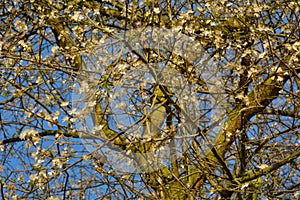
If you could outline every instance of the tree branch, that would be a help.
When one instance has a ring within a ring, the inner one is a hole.
[[[273,165],[269,167],[267,167],[257,172],[255,172],[251,170],[246,171],[242,176],[236,179],[238,182],[242,183],[256,179],[273,171],[276,170],[282,166],[292,161],[300,156],[300,146],[299,146],[294,150],[295,152],[278,162]]]

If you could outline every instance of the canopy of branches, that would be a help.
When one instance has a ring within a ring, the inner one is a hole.
[[[300,114],[299,110],[300,94],[299,61],[300,49],[299,2],[292,0],[229,1],[183,0],[140,0],[136,1],[118,0],[99,1],[73,0],[3,0],[0,5],[0,193],[3,199],[203,199],[298,199],[300,194],[300,133]]]

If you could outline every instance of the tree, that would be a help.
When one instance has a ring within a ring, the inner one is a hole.
[[[296,199],[299,194],[299,126],[299,92],[300,86],[299,71],[299,3],[295,1],[190,1],[186,0],[162,1],[87,1],[81,0],[61,1],[43,0],[7,1],[1,2],[1,73],[0,77],[1,91],[0,103],[1,115],[1,173],[0,182],[2,198],[24,199],[29,198],[51,199],[58,198],[69,198],[144,199]],[[142,46],[134,47],[138,34],[150,32],[140,30],[154,30],[156,38],[159,30],[167,35],[172,31],[174,38],[168,38],[170,46],[175,43],[183,44],[193,50],[189,57],[173,49],[152,47],[146,34],[138,37],[143,41]],[[122,172],[112,161],[110,154],[100,154],[104,150],[120,152],[121,159],[133,160],[132,169],[124,167]],[[209,72],[218,80],[209,80],[201,67],[212,64],[214,70]],[[157,151],[167,147],[168,156],[163,162],[155,157]],[[142,71],[146,78],[153,76],[155,80],[149,83],[143,80],[125,77],[131,75],[140,75]],[[127,93],[117,90],[129,81],[132,86],[140,85]],[[82,105],[86,106],[87,115],[78,116],[78,108]],[[199,67],[196,59],[202,59],[204,54],[210,58]],[[74,95],[76,89],[85,99],[76,105],[79,96]],[[111,46],[115,41],[121,42],[124,46]],[[128,48],[124,54],[121,48]],[[174,82],[173,77],[180,77]],[[220,112],[216,112],[215,104]]]

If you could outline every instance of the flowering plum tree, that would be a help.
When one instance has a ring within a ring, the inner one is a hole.
[[[71,199],[75,198],[102,199],[298,199],[300,189],[300,137],[299,133],[300,121],[299,104],[300,74],[299,57],[300,48],[299,33],[299,2],[290,0],[256,1],[153,0],[136,1],[118,0],[99,1],[71,0],[2,0],[0,10],[0,94],[0,157],[0,193],[3,199]]]

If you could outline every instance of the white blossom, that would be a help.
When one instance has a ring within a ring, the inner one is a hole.
[[[63,164],[63,162],[59,159],[61,158],[54,158],[52,161],[52,165],[57,168],[62,168]]]
[[[31,181],[35,181],[38,180],[38,174],[31,174],[29,177]]]
[[[266,164],[263,164],[256,166],[260,169],[264,169],[268,167],[270,167]]]
[[[76,21],[80,21],[80,20],[84,19],[84,17],[79,11],[75,11],[73,17],[72,15],[72,19]]]
[[[299,51],[300,49],[300,42],[295,42],[292,46],[292,47],[295,51]]]
[[[159,14],[160,13],[160,9],[158,7],[153,9],[154,13]]]
[[[51,50],[52,52],[53,53],[54,53],[60,48],[57,46],[53,46]]]
[[[242,190],[247,187],[249,186],[249,182],[245,182],[247,183],[244,183],[241,187]]]
[[[30,137],[38,135],[38,132],[36,130],[32,129],[27,129],[23,131],[19,136],[19,138],[23,140],[24,139],[28,137]]]
[[[61,106],[64,107],[68,106],[69,104],[69,102],[63,101],[62,103],[61,101]]]

